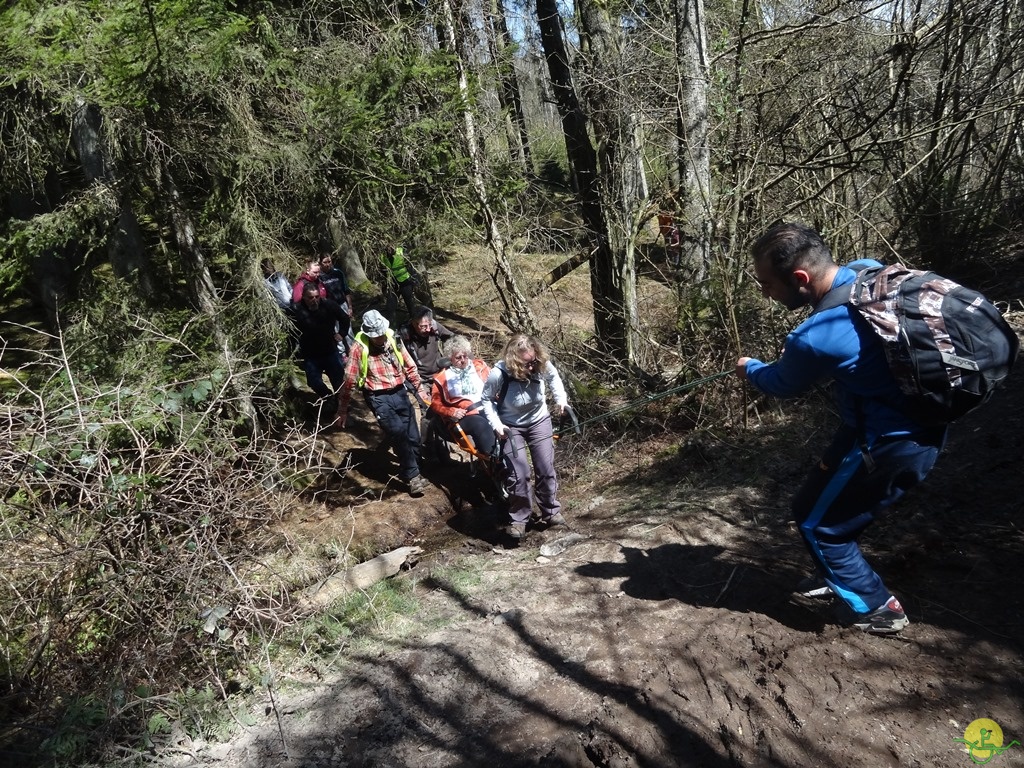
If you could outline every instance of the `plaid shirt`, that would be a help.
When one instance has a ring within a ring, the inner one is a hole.
[[[421,383],[416,366],[401,340],[396,337],[395,342],[402,355],[404,366],[399,364],[389,343],[378,351],[371,344],[367,370],[367,375],[362,389],[370,392],[394,389],[408,380],[418,389]],[[361,343],[352,344],[345,372],[345,378],[339,397],[339,413],[347,412],[352,392],[361,374],[362,360],[365,350]]]

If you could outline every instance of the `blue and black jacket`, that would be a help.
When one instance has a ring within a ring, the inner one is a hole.
[[[845,424],[863,432],[862,438],[871,446],[881,436],[909,435],[922,431],[923,427],[902,412],[905,399],[889,369],[880,340],[855,309],[847,305],[841,305],[812,315],[787,336],[783,352],[778,361],[768,364],[754,358],[746,363],[747,380],[760,391],[779,397],[792,397],[805,393],[818,383],[832,378],[836,383],[835,394],[841,418]],[[854,270],[840,266],[831,288],[853,283],[857,274]]]

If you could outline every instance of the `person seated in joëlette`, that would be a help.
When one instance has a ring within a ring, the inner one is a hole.
[[[483,412],[481,394],[490,372],[488,365],[481,359],[472,357],[471,343],[465,336],[455,335],[450,338],[443,348],[451,364],[433,376],[431,402],[431,410],[440,416],[447,424],[458,423],[471,439],[478,452],[487,455],[492,453],[496,440],[494,431]]]

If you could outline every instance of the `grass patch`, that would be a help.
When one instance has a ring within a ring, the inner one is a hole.
[[[366,589],[339,600],[331,606],[330,610],[306,622],[301,633],[302,647],[308,652],[321,657],[336,654],[345,648],[375,645],[384,639],[399,635],[404,619],[415,614],[419,607],[419,603],[409,582],[398,579],[386,579]]]
[[[431,584],[442,584],[445,590],[464,599],[470,599],[473,595],[475,589],[483,585],[485,581],[483,574],[485,568],[483,564],[473,567],[469,567],[470,561],[456,565],[445,565],[431,569],[428,580]]]

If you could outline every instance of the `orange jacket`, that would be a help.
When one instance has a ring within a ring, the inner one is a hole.
[[[451,382],[448,375],[452,373],[452,368],[448,367],[433,376],[431,403],[431,409],[445,417],[451,419],[455,410],[460,409],[467,409],[467,415],[478,413],[480,409],[480,392],[489,375],[490,369],[484,361],[479,359],[472,359],[472,365],[479,379],[479,388],[470,398],[457,391],[458,375],[451,375]]]

